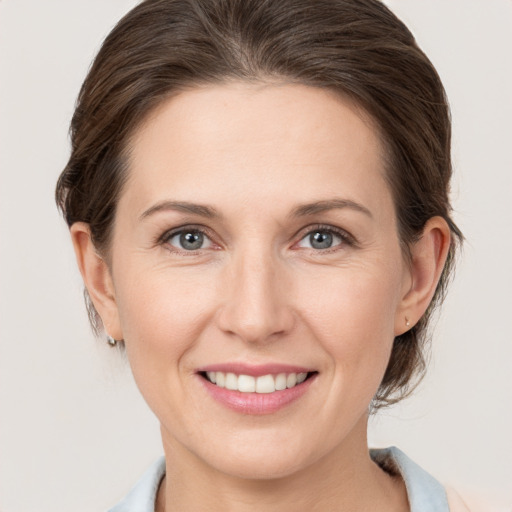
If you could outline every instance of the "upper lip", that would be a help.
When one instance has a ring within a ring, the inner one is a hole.
[[[294,373],[308,373],[316,370],[306,367],[276,363],[259,364],[257,365],[240,362],[229,362],[227,363],[212,364],[204,366],[197,369],[197,372],[214,372],[233,373],[239,375],[247,375],[256,377],[270,374],[274,374],[274,375],[283,373],[287,374]]]

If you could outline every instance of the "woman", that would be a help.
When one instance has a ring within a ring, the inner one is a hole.
[[[422,353],[429,316],[443,295],[461,234],[451,218],[448,195],[451,172],[449,111],[440,78],[405,26],[378,1],[146,0],[129,13],[108,36],[84,83],[72,123],[72,155],[57,185],[57,201],[66,218],[85,285],[92,324],[111,344],[125,347],[140,392],[160,421],[165,455],[115,510],[320,510],[447,511],[449,506],[445,489],[397,449],[368,452],[366,433],[369,411],[397,401],[409,392],[424,369]],[[450,510],[465,510],[453,496]]]

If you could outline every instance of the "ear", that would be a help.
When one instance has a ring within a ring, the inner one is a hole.
[[[434,294],[448,255],[451,237],[450,229],[447,223],[442,217],[437,216],[430,219],[425,226],[421,238],[410,247],[411,259],[408,270],[409,278],[405,280],[407,284],[402,293],[402,297],[395,318],[395,336],[402,334],[413,327],[420,319],[428,307]]]
[[[81,222],[76,222],[71,226],[70,231],[77,261],[84,283],[94,306],[101,318],[105,329],[110,336],[117,340],[123,339],[118,310],[115,297],[115,292],[110,270],[106,262],[98,253],[92,241],[89,224]]]

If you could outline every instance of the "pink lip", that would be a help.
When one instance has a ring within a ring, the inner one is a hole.
[[[243,374],[256,377],[270,374],[275,375],[282,373],[308,373],[316,370],[303,367],[274,363],[259,365],[253,365],[242,363],[232,362],[234,363],[226,363],[209,365],[204,367],[198,368],[196,372],[214,372],[219,371],[225,373],[233,373],[239,375]]]
[[[288,405],[296,401],[306,393],[317,376],[316,372],[303,382],[291,388],[271,393],[244,393],[219,387],[212,383],[202,376],[198,374],[198,378],[206,391],[213,399],[228,408],[242,414],[253,415],[262,415],[274,413]],[[258,375],[264,375],[275,372],[267,370],[262,373],[258,373]],[[290,371],[280,371],[279,373],[295,373]],[[211,371],[224,371],[215,366],[216,370]],[[246,368],[243,373],[246,374]]]

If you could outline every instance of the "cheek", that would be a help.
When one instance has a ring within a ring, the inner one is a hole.
[[[137,386],[148,405],[163,424],[167,425],[178,431],[183,428],[184,416],[176,413],[191,405],[187,401],[189,380],[193,378],[194,374],[187,362],[210,318],[213,290],[200,284],[205,281],[198,276],[194,278],[185,272],[173,272],[161,270],[145,269],[142,265],[137,267],[137,272],[130,271],[127,267],[123,275],[132,277],[128,285],[126,278],[121,281],[116,293],[128,360]]]
[[[120,286],[116,288],[116,296],[129,360],[136,378],[139,367],[149,366],[156,371],[169,374],[168,378],[172,378],[184,355],[193,348],[210,317],[213,290],[204,284],[210,281],[186,272],[170,272],[165,270],[145,269],[142,265],[137,267],[138,273],[126,268],[125,276],[135,276],[128,285],[125,280],[121,280]]]
[[[397,272],[392,270],[388,272],[365,267],[357,272],[341,269],[331,275],[328,281],[319,280],[311,281],[308,285],[310,292],[307,296],[304,290],[298,294],[310,298],[304,306],[306,321],[337,367],[345,374],[349,373],[355,378],[356,374],[368,379],[371,374],[379,381],[386,368],[393,342],[395,313],[399,300],[400,281]]]

